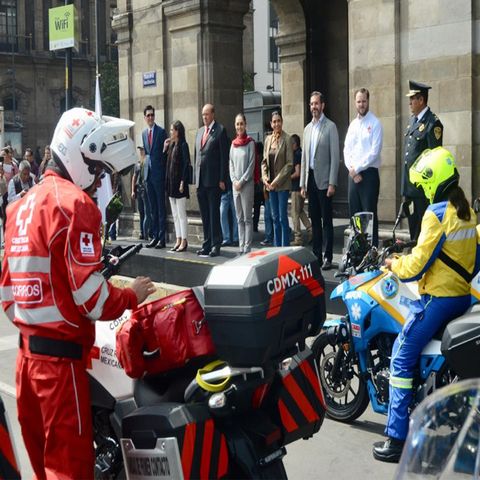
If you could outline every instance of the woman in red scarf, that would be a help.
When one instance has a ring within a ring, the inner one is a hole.
[[[239,245],[241,254],[250,252],[251,248],[253,233],[252,211],[254,195],[254,178],[255,156],[256,150],[254,140],[246,134],[246,119],[244,113],[238,113],[235,118],[235,123],[236,137],[233,141],[230,149],[229,164],[229,170],[233,188],[233,195],[238,225]]]

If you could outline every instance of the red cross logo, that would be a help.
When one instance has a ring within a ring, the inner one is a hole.
[[[89,234],[85,233],[83,236],[82,241],[85,247],[86,247],[90,246],[91,242],[91,236]]]
[[[92,361],[94,359],[100,359],[100,351],[99,347],[93,345],[86,360],[87,362],[87,366],[86,368],[91,370],[93,368]]]
[[[93,116],[94,114],[94,112],[90,111],[88,111],[86,112],[88,116]]]
[[[267,255],[269,253],[265,250],[261,250],[259,251],[253,252],[248,254],[247,257],[249,258],[253,258]]]
[[[27,233],[28,226],[32,221],[33,213],[35,205],[35,198],[36,194],[31,194],[27,199],[25,203],[20,207],[17,213],[16,220],[16,224],[18,228],[18,232],[19,236],[25,236]]]
[[[75,127],[79,127],[80,125],[80,119],[74,119],[72,122],[72,126]]]

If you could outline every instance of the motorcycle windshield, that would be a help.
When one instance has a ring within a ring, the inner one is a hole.
[[[399,480],[414,479],[480,479],[480,458],[479,454],[480,428],[480,379],[473,379],[451,384],[437,391],[428,397],[416,408],[411,417],[409,433],[395,478]]]

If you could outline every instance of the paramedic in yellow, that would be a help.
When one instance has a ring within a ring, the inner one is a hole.
[[[409,255],[386,260],[385,265],[403,281],[418,281],[420,299],[411,304],[409,317],[394,344],[390,368],[390,399],[386,429],[387,441],[374,444],[373,455],[377,460],[398,463],[408,431],[409,407],[412,399],[413,373],[422,350],[440,328],[449,321],[463,314],[471,304],[470,283],[477,271],[480,257],[477,253],[477,240],[476,217],[458,184],[459,176],[453,155],[442,146],[423,152],[410,169],[410,182],[422,188],[430,204],[422,218],[421,229],[417,245]]]

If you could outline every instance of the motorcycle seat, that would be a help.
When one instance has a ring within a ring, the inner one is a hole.
[[[150,406],[165,402],[171,402],[184,403],[184,392],[187,387],[196,374],[198,369],[201,368],[211,361],[211,357],[199,357],[191,360],[188,364],[183,367],[163,373],[146,375],[142,378],[135,381],[134,386],[134,397],[138,406]]]

